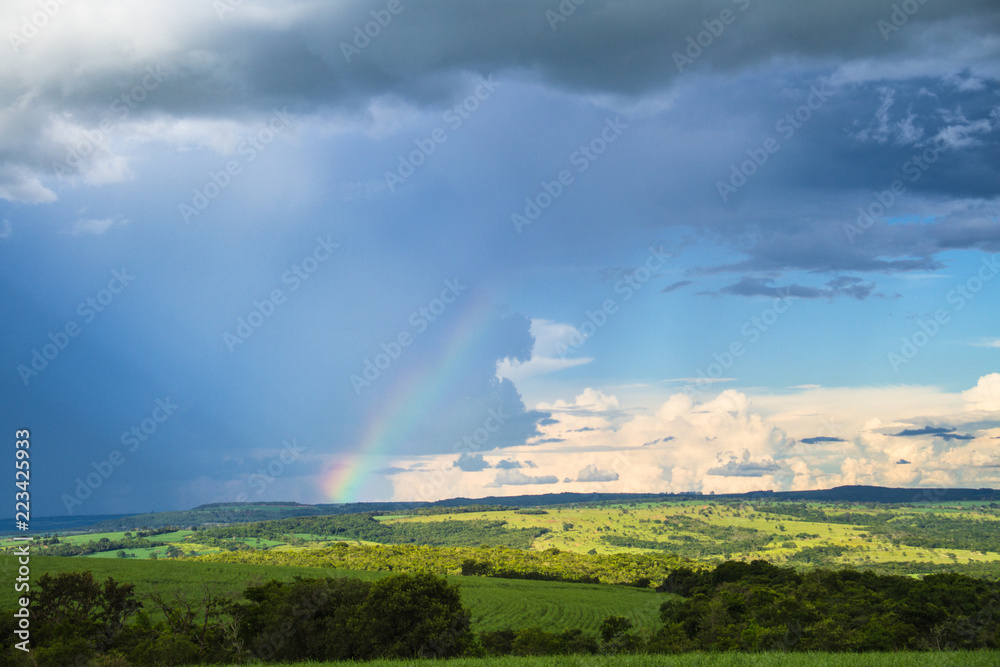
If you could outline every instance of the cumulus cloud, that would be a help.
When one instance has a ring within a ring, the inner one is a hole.
[[[581,482],[612,482],[619,480],[619,475],[616,471],[610,470],[601,470],[595,464],[590,464],[578,472],[576,481]]]
[[[510,448],[511,455],[477,480],[455,478],[455,484],[441,490],[441,497],[461,495],[474,498],[483,486],[543,485],[568,478],[578,488],[592,483],[594,491],[645,492],[748,492],[762,489],[797,490],[856,484],[895,486],[987,486],[995,483],[996,439],[1000,434],[1000,420],[984,418],[977,406],[989,398],[993,380],[986,375],[973,390],[949,395],[932,388],[897,387],[878,389],[816,389],[755,398],[731,389],[699,401],[687,394],[671,394],[653,410],[623,411],[619,397],[591,388],[566,401],[559,401],[561,420],[538,427],[548,444]],[[833,419],[818,422],[810,396],[818,396],[836,411],[840,403],[855,411],[860,404],[871,408],[861,422]],[[803,419],[838,435],[819,435],[797,441],[810,446],[797,448],[781,424],[803,431]],[[515,467],[528,454],[537,472],[529,477]],[[566,468],[582,456],[594,462],[582,468]],[[898,418],[892,417],[885,404],[902,411]],[[927,426],[928,422],[956,424],[952,426]]]
[[[536,476],[530,476],[516,470],[501,470],[496,476],[491,486],[497,487],[502,486],[536,485],[553,484],[558,483],[558,478],[552,475]]]
[[[527,468],[535,468],[537,467],[532,461],[528,460],[524,461],[508,460],[505,459],[498,462],[494,465],[495,468],[505,470]]]
[[[734,477],[761,477],[777,472],[780,468],[773,460],[751,461],[749,451],[744,450],[743,459],[739,460],[733,457],[723,465],[711,468],[707,472],[707,474]]]
[[[1000,373],[992,373],[982,377],[978,381],[976,387],[962,393],[962,397],[967,402],[969,410],[1000,411]]]
[[[589,357],[567,358],[566,354],[574,345],[578,346],[584,340],[584,336],[573,326],[542,319],[532,319],[530,328],[533,344],[530,357],[526,360],[520,361],[505,358],[497,362],[497,377],[508,378],[517,383],[531,377],[547,374],[593,362]]]

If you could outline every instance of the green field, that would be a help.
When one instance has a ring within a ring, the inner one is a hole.
[[[385,523],[490,520],[505,520],[511,528],[545,527],[552,531],[533,541],[532,549],[539,550],[555,547],[561,550],[586,553],[591,550],[602,554],[672,552],[710,564],[728,559],[742,560],[763,559],[779,564],[795,565],[794,554],[809,547],[843,547],[843,554],[829,558],[827,565],[876,567],[883,563],[926,563],[958,566],[971,564],[994,567],[1000,574],[1000,511],[971,502],[888,509],[863,507],[837,508],[837,512],[850,511],[855,517],[889,511],[901,519],[930,514],[953,521],[990,522],[997,537],[983,549],[963,549],[953,545],[935,548],[896,543],[882,535],[873,535],[866,526],[831,522],[815,522],[759,511],[749,504],[684,501],[672,503],[621,503],[603,507],[547,508],[545,514],[523,514],[516,511],[479,512],[384,518]],[[606,539],[611,535],[640,543],[657,542],[659,547],[614,545]],[[810,507],[833,513],[834,509],[827,503],[808,503]],[[732,539],[720,541],[712,529],[724,531]],[[752,541],[767,542],[758,548],[739,548]],[[964,527],[956,523],[956,532]]]
[[[410,530],[398,542],[421,544],[419,526],[454,526],[464,522],[504,522],[503,532],[536,531],[545,533],[516,545],[538,552],[553,548],[574,553],[619,554],[675,554],[709,565],[728,560],[764,559],[779,565],[865,568],[888,573],[920,574],[944,570],[1000,578],[1000,509],[979,502],[933,503],[899,507],[886,505],[834,503],[718,502],[707,498],[699,501],[639,502],[569,507],[551,506],[541,511],[505,510],[424,514],[398,513],[377,517],[380,524]],[[372,542],[356,536],[315,535],[299,529],[258,538],[227,534],[225,527],[201,532],[180,530],[147,538],[179,548],[186,555],[207,555],[226,550],[224,543],[202,543],[209,534],[231,544],[282,551],[314,548],[339,539],[355,544]],[[58,535],[61,544],[79,545],[104,538],[113,541],[124,539],[124,532]],[[139,559],[166,556],[166,547],[124,549],[129,556]],[[115,557],[117,549],[87,555],[92,558]],[[32,551],[43,554],[47,546],[37,542]],[[472,535],[463,545],[474,546],[480,543]],[[14,545],[9,539],[0,541],[0,549]],[[395,543],[392,537],[377,540],[383,543]],[[495,530],[488,539],[502,540]],[[980,534],[962,539],[974,529]],[[791,516],[793,509],[804,516]]]
[[[1000,508],[978,503],[954,503],[913,506],[838,503],[718,502],[707,498],[699,501],[638,502],[466,511],[322,516],[174,531],[137,540],[136,531],[42,535],[31,546],[32,584],[42,575],[91,570],[99,582],[108,578],[136,584],[136,592],[155,622],[163,614],[150,598],[158,594],[170,603],[184,597],[197,607],[206,595],[239,599],[246,587],[276,580],[332,576],[372,580],[402,572],[440,573],[457,586],[476,633],[538,627],[550,632],[578,629],[595,636],[608,616],[628,617],[638,635],[648,637],[664,626],[658,615],[663,602],[676,596],[656,593],[652,588],[679,567],[707,568],[728,560],[762,560],[803,571],[847,569],[916,576],[947,571],[1000,579]],[[676,656],[455,659],[451,665],[543,666],[548,665],[832,665],[882,666],[1000,665],[1000,652],[880,654],[786,654],[692,653]],[[0,553],[0,575],[12,581],[18,568],[16,556]],[[11,587],[0,589],[0,608],[13,608],[18,594]],[[60,549],[75,556],[45,556]],[[11,552],[13,541],[0,541]]]
[[[651,630],[658,626],[658,608],[667,597],[651,590],[617,586],[452,576],[449,581],[460,585],[464,603],[471,613],[475,632],[540,625],[551,630],[578,628],[595,633],[603,619],[610,615],[629,617],[638,629]],[[119,581],[135,583],[139,599],[153,593],[160,593],[170,599],[178,590],[197,600],[206,585],[222,595],[239,596],[247,586],[275,579],[287,581],[295,577],[350,577],[369,580],[387,576],[391,573],[341,570],[323,568],[170,561],[165,562],[134,559],[89,559],[34,556],[31,560],[31,575],[34,582],[44,573],[55,574],[91,570],[100,582],[110,576]],[[17,601],[13,586],[0,588],[0,608],[13,608]],[[3,555],[0,559],[0,572],[14,566],[15,557]]]
[[[932,654],[911,652],[852,654],[811,653],[788,654],[774,653],[754,654],[732,653],[694,653],[674,656],[584,656],[532,657],[505,657],[474,659],[450,659],[445,663],[450,667],[616,667],[655,667],[664,666],[687,667],[948,667],[996,667],[1000,662],[1000,651],[976,651]],[[268,663],[277,667],[330,667],[360,664],[355,662],[300,662],[296,663]],[[427,661],[392,661],[380,660],[363,663],[371,667],[396,667],[409,664],[426,664]]]

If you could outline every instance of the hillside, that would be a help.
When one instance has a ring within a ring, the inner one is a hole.
[[[185,510],[126,515],[111,515],[80,517],[42,517],[31,520],[35,534],[79,530],[88,532],[123,531],[170,526],[205,526],[262,521],[300,516],[316,516],[363,513],[390,513],[415,511],[456,509],[468,506],[487,506],[516,508],[576,505],[600,502],[660,502],[694,500],[753,502],[765,500],[899,504],[903,505],[943,502],[1000,502],[1000,490],[991,489],[941,488],[914,489],[854,485],[821,490],[778,492],[760,491],[737,494],[703,495],[699,493],[655,494],[633,494],[569,493],[509,496],[489,496],[477,499],[453,498],[430,502],[368,502],[308,505],[289,501],[212,503]],[[13,534],[15,530],[0,530],[0,535]]]

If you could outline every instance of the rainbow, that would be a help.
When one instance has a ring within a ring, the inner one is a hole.
[[[323,473],[321,485],[325,498],[332,502],[344,503],[357,501],[363,486],[374,468],[378,455],[399,451],[414,428],[425,418],[456,376],[469,367],[469,363],[480,344],[491,331],[493,305],[491,300],[483,293],[462,313],[459,322],[452,327],[437,359],[432,363],[393,382],[382,409],[377,411],[364,430],[364,435],[354,451],[343,455]],[[412,347],[406,354],[418,354]],[[385,382],[389,379],[384,377],[374,383]],[[391,367],[384,373],[391,376]],[[415,336],[415,343],[419,343],[419,337]]]

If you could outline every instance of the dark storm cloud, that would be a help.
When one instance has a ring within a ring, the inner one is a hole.
[[[945,441],[960,440],[971,440],[975,439],[975,436],[966,434],[956,434],[951,433],[947,434],[941,434],[937,437]]]
[[[1000,112],[997,108],[997,81],[988,77],[971,84],[956,84],[952,75],[929,75],[890,69],[867,81],[816,84],[812,79],[786,73],[781,83],[765,74],[755,80],[760,90],[735,86],[731,92],[737,116],[748,126],[744,148],[726,151],[714,181],[717,189],[742,184],[735,193],[729,192],[723,207],[699,216],[742,258],[732,262],[703,268],[694,273],[776,274],[792,271],[836,274],[844,271],[886,274],[943,269],[942,253],[957,249],[996,252],[1000,249],[1000,228],[996,224],[1000,186],[995,167],[1000,159]],[[831,285],[832,294],[816,288],[802,290],[802,297],[845,296],[864,299],[866,288]],[[827,102],[814,112],[803,106],[816,86],[831,91]],[[758,167],[751,161],[748,151],[759,156],[765,139],[775,141],[779,150]],[[786,118],[798,109],[809,113],[794,133]]]
[[[902,30],[885,40],[876,23],[892,14],[891,3],[850,0],[833,5],[780,1],[768,3],[744,0],[668,4],[660,1],[591,0],[577,7],[567,21],[551,23],[546,11],[557,10],[557,3],[528,1],[468,3],[464,0],[444,0],[408,5],[358,54],[346,53],[343,44],[353,42],[356,28],[372,20],[371,11],[384,11],[385,3],[379,0],[345,7],[335,4],[315,5],[292,26],[272,29],[230,21],[192,32],[191,45],[220,56],[217,66],[208,70],[222,80],[233,77],[244,84],[232,92],[276,99],[299,98],[321,101],[349,99],[353,95],[391,92],[425,102],[448,91],[450,74],[464,69],[484,73],[506,70],[533,70],[555,85],[577,90],[637,94],[661,87],[680,74],[674,56],[725,9],[733,12],[734,20],[695,60],[692,69],[743,70],[782,56],[839,60],[887,55],[912,48],[927,26],[944,21],[955,25],[954,31],[985,35],[998,28],[996,3],[985,0],[923,4]]]
[[[844,439],[835,437],[820,436],[818,437],[804,438],[799,441],[805,444],[815,444],[829,442],[844,442]]]
[[[905,429],[892,435],[899,437],[911,437],[927,435],[938,435],[952,432],[956,429],[950,428],[925,426],[927,427],[916,429]]]
[[[668,293],[689,285],[694,284],[694,281],[686,280],[682,280],[670,284],[664,287],[660,291],[660,293]]]
[[[949,441],[958,440],[962,441],[975,439],[974,435],[954,433],[955,428],[934,427],[929,426],[917,429],[907,429],[891,435],[906,437],[912,437],[930,435],[937,437],[945,441]]]
[[[371,12],[385,12],[385,2],[303,4],[285,18],[271,4],[251,22],[248,7],[240,7],[220,22],[210,8],[165,25],[173,43],[159,61],[107,64],[83,67],[94,54],[73,51],[77,44],[70,41],[62,58],[79,60],[81,67],[72,70],[73,88],[61,87],[60,81],[71,74],[39,68],[35,88],[39,99],[59,100],[72,106],[103,105],[108,91],[120,87],[128,72],[166,63],[175,74],[151,106],[170,113],[209,115],[284,105],[305,109],[321,106],[359,106],[374,96],[390,94],[428,105],[449,98],[462,81],[455,75],[463,70],[484,75],[504,71],[533,72],[549,83],[569,90],[637,95],[660,89],[682,74],[674,57],[725,10],[732,12],[735,20],[695,58],[688,71],[745,70],[779,57],[812,58],[827,61],[889,56],[918,49],[927,27],[946,25],[946,35],[959,42],[995,32],[999,24],[996,3],[986,0],[926,3],[892,39],[883,39],[876,23],[892,14],[890,3],[850,0],[835,5],[741,0],[667,4],[659,1],[589,0],[553,30],[546,13],[558,4],[529,1],[469,3],[465,0],[440,0],[405,6],[367,45],[356,33],[373,20]],[[7,81],[0,89],[10,99],[23,92],[17,82]]]
[[[860,278],[842,276],[826,282],[826,287],[821,288],[809,287],[796,284],[790,284],[778,287],[773,285],[773,280],[751,277],[745,277],[736,283],[722,288],[721,292],[725,294],[743,296],[793,297],[810,299],[825,298],[831,299],[841,296],[847,296],[860,300],[864,299],[869,296],[874,288],[874,284],[863,282]]]

